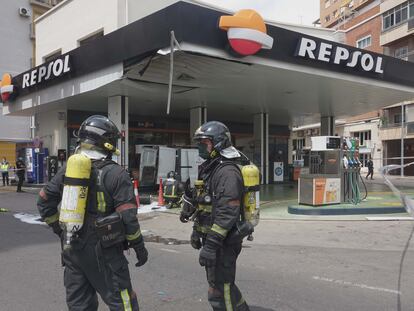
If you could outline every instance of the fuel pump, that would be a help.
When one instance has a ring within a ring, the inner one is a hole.
[[[312,147],[309,156],[309,174],[301,174],[299,182],[299,196],[298,200],[300,204],[307,204],[315,206],[322,205],[329,205],[343,203],[359,204],[366,197],[361,197],[361,182],[365,186],[364,182],[360,174],[362,164],[359,159],[359,139],[355,137],[323,136],[311,137]]]
[[[364,199],[361,197],[360,182],[360,178],[363,183],[360,173],[362,164],[359,159],[359,139],[355,137],[344,137],[343,140],[342,150],[343,154],[343,181],[344,197],[344,201],[350,203],[357,205]]]

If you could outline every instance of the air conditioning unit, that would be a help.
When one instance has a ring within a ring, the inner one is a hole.
[[[20,7],[19,10],[19,15],[25,17],[30,17],[30,13],[29,9],[22,7]]]

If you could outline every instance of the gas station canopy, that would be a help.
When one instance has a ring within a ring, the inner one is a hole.
[[[166,114],[171,62],[171,50],[173,50],[173,72],[171,116],[180,116],[193,107],[208,106],[208,118],[246,122],[251,121],[253,113],[268,112],[271,124],[288,125],[298,125],[303,122],[318,122],[321,116],[345,117],[379,109],[385,106],[414,98],[414,64],[267,24],[267,37],[258,33],[255,22],[247,22],[243,29],[236,23],[234,28],[245,31],[228,33],[218,27],[220,19],[225,13],[185,2],[179,2],[63,55],[57,60],[47,63],[14,77],[12,83],[17,91],[12,99],[5,104],[4,114],[29,115],[36,111],[46,111],[52,107],[79,110],[101,111],[106,109],[106,98],[116,95],[128,96],[131,104],[128,112],[143,115],[155,115]],[[242,56],[234,52],[234,43],[243,45],[243,41],[265,40],[268,36],[274,40],[271,48],[265,46],[256,53]],[[171,46],[172,36],[176,38],[176,43]]]

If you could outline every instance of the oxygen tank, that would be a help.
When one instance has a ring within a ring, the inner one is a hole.
[[[246,165],[241,168],[245,190],[243,198],[245,218],[245,220],[249,222],[255,227],[259,222],[260,216],[260,194],[259,190],[260,180],[260,173],[258,168],[254,165]]]
[[[74,154],[68,159],[64,181],[64,185],[59,220],[60,224],[64,231],[66,236],[66,246],[70,245],[73,234],[80,230],[83,226],[88,194],[88,187],[90,180],[92,163],[88,157],[82,154]]]

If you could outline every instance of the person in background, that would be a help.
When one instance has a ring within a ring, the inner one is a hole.
[[[370,157],[367,163],[368,171],[368,173],[366,177],[367,180],[369,176],[371,176],[371,180],[373,179],[373,175],[374,169],[373,162],[371,158],[372,157]]]
[[[3,182],[3,186],[9,185],[9,172],[8,174],[9,166],[10,166],[8,161],[7,163],[6,157],[3,157],[2,161],[0,165],[0,169],[2,173]]]
[[[16,175],[18,178],[17,188],[17,192],[23,192],[22,190],[22,186],[25,178],[25,174],[26,166],[24,162],[22,157],[19,157],[17,161],[16,162]]]

